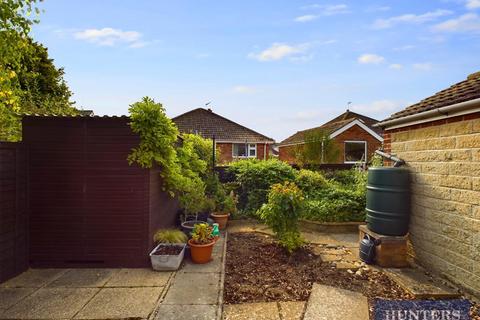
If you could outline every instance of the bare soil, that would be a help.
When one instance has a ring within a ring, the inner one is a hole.
[[[373,270],[362,270],[361,276],[343,269],[337,269],[329,262],[322,262],[321,258],[315,254],[309,245],[290,255],[275,243],[272,237],[264,234],[251,232],[252,233],[231,233],[228,237],[225,278],[224,301],[228,304],[259,302],[292,301],[307,301],[310,294],[313,283],[319,283],[362,293],[371,301],[376,298],[389,299],[412,299],[413,297],[384,274]],[[473,304],[471,311],[471,319],[480,320],[478,305]]]
[[[183,248],[179,246],[161,246],[152,254],[155,255],[176,255],[180,254]]]

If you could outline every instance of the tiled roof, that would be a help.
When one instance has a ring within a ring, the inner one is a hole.
[[[330,134],[343,127],[353,121],[358,120],[374,131],[380,134],[383,131],[379,128],[372,127],[374,126],[372,125],[378,123],[378,120],[373,119],[357,113],[347,110],[346,112],[322,125],[318,127],[300,131],[282,141],[279,145],[285,145],[303,143],[305,139],[305,135],[313,132],[320,131],[327,132],[325,133]]]
[[[466,80],[457,83],[448,88],[441,91],[415,104],[414,104],[399,112],[395,113],[388,118],[382,121],[392,120],[427,111],[434,109],[451,105],[458,103],[480,98],[480,72],[476,72],[468,76]]]
[[[181,133],[194,133],[199,134],[206,138],[212,138],[214,135],[217,140],[245,142],[262,142],[266,141],[273,142],[273,139],[223,117],[209,110],[201,108],[197,108],[173,118],[172,120],[176,123]]]

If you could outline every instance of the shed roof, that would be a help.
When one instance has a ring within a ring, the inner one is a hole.
[[[320,126],[296,132],[296,133],[282,141],[279,146],[292,144],[296,144],[303,143],[305,139],[305,135],[310,133],[323,131],[330,134],[338,130],[352,122],[356,120],[359,120],[369,128],[379,134],[383,131],[379,128],[372,127],[374,126],[372,125],[378,123],[378,120],[353,112],[347,109],[345,112],[324,124]]]
[[[395,113],[388,118],[382,121],[382,122],[390,120],[402,118],[408,116],[451,105],[475,99],[480,98],[480,72],[476,72],[468,76],[467,79],[457,83],[441,91],[410,106],[399,112]]]
[[[219,115],[209,109],[197,108],[173,118],[172,120],[176,123],[181,133],[196,133],[201,135],[206,138],[211,138],[214,136],[218,141],[245,142],[269,142],[273,143],[274,139],[268,137],[255,131]]]

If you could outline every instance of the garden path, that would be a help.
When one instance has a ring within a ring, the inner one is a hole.
[[[192,263],[187,253],[183,267],[173,275],[172,280],[164,294],[158,307],[150,319],[161,320],[211,320],[220,319],[222,314],[223,296],[223,285],[226,242],[226,233],[217,242],[214,247],[212,256],[213,260],[206,264],[201,265]]]

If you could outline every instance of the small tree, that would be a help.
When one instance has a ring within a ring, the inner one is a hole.
[[[304,243],[298,228],[298,220],[300,215],[303,198],[302,191],[292,182],[287,182],[280,184],[273,185],[268,195],[268,201],[259,211],[260,217],[274,232],[280,245],[286,249],[290,253],[300,248]]]
[[[332,163],[337,161],[339,156],[339,149],[336,143],[329,136],[328,132],[321,130],[313,130],[313,131],[305,133],[304,140],[305,143],[296,147],[293,152],[300,166],[313,165],[317,165],[327,163]]]

